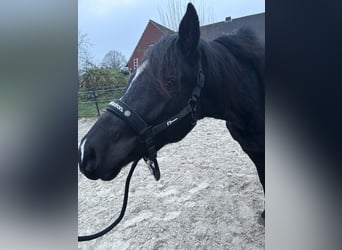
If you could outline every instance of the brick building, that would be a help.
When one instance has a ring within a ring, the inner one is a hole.
[[[168,28],[157,23],[150,19],[143,33],[138,42],[136,47],[133,52],[127,64],[129,71],[135,70],[141,62],[145,52],[148,48],[150,46],[151,46],[159,40],[165,35],[175,33],[175,32],[169,29]]]

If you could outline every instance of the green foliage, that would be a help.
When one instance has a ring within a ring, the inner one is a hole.
[[[128,75],[121,72],[115,69],[111,68],[107,68],[99,67],[101,68],[94,67],[89,69],[84,73],[80,76],[79,87],[82,89],[99,89],[108,87],[111,88],[124,87],[127,85],[128,79]]]

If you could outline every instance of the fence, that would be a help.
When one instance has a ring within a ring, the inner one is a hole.
[[[103,113],[107,106],[110,101],[121,96],[123,94],[125,87],[118,88],[108,88],[88,90],[78,90],[78,117],[90,117],[99,116]]]

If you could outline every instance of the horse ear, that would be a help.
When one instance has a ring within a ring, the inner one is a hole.
[[[178,42],[183,53],[188,56],[192,54],[192,52],[194,52],[198,45],[200,37],[200,33],[198,16],[194,7],[191,3],[188,3],[186,12],[181,22],[179,27],[178,38]]]

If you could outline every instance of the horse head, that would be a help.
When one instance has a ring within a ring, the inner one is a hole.
[[[132,75],[129,81],[128,87],[118,102],[111,102],[111,108],[121,112],[123,107],[120,103],[129,107],[129,114],[133,112],[145,122],[153,127],[166,121],[171,117],[180,112],[187,106],[197,84],[201,67],[199,46],[200,34],[198,17],[193,4],[189,4],[180,24],[178,33],[164,38],[149,49],[142,63]],[[79,149],[79,165],[81,172],[91,179],[111,180],[117,176],[122,167],[133,161],[137,160],[148,154],[146,145],[134,129],[121,117],[107,110],[97,121],[81,141]],[[181,140],[192,129],[194,124],[189,117],[185,117],[154,137],[154,144],[157,150],[169,143]],[[175,121],[178,117],[168,121],[167,126]]]

